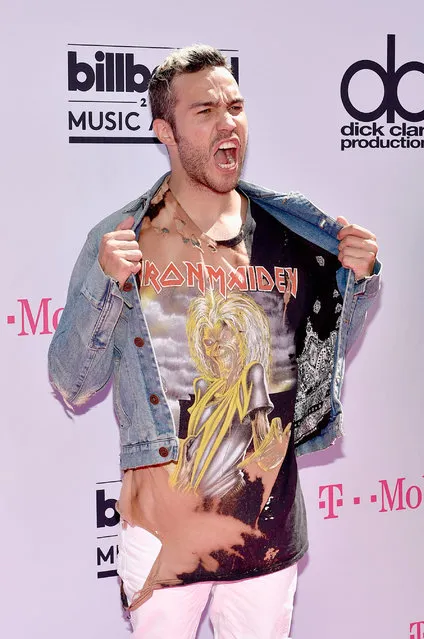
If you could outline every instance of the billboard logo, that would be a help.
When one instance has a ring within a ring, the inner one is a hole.
[[[68,45],[67,62],[68,113],[67,118],[69,143],[95,143],[154,144],[159,143],[153,132],[147,93],[149,82],[155,69],[173,48],[161,46],[157,47],[118,45],[94,45],[81,43]],[[235,76],[238,81],[239,63],[237,50],[221,50],[227,55]]]
[[[358,61],[349,66],[342,78],[340,88],[341,100],[346,111],[355,121],[346,124],[341,127],[341,150],[354,149],[399,149],[424,149],[424,126],[413,126],[406,123],[418,123],[424,121],[424,101],[419,106],[419,110],[415,111],[408,110],[399,97],[399,83],[404,77],[413,72],[420,74],[420,81],[424,84],[424,63],[420,61],[409,61],[396,68],[396,36],[392,34],[387,34],[387,57],[385,67],[374,60],[364,59]],[[351,82],[360,71],[371,72],[381,80],[383,87],[383,96],[379,104],[369,111],[360,110],[351,96]],[[375,121],[386,115],[387,128],[384,124],[376,126]],[[399,125],[394,125],[397,115],[405,121]],[[369,126],[359,124],[365,122],[374,122]],[[424,96],[424,90],[419,95]],[[416,91],[413,96],[417,95]]]
[[[96,519],[97,537],[96,552],[97,578],[117,577],[117,572],[116,564],[119,551],[118,542],[118,527],[120,520],[120,516],[116,509],[116,505],[121,483],[120,480],[105,482],[98,482],[96,489]]]
[[[78,51],[68,51],[68,90],[86,92],[94,87],[96,92],[135,92],[142,93],[147,91],[149,82],[152,74],[144,64],[134,63],[134,53],[106,53],[99,50],[94,55],[96,62],[92,65],[85,61],[77,61]]]

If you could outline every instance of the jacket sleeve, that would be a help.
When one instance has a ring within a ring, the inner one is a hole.
[[[352,303],[349,314],[350,318],[349,330],[347,336],[347,352],[359,336],[363,328],[367,316],[367,312],[374,302],[380,290],[380,285],[381,263],[377,260],[375,265],[373,274],[359,281],[354,284]]]
[[[73,270],[69,287],[66,304],[49,349],[48,359],[50,379],[53,385],[61,394],[67,405],[82,405],[95,393],[105,385],[111,376],[113,368],[113,333],[123,307],[123,299],[117,283],[103,272],[98,261],[98,249],[90,232]]]

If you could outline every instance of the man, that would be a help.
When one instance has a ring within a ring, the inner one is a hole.
[[[155,135],[167,148],[172,169],[145,194],[96,226],[90,233],[73,272],[66,306],[49,352],[51,379],[70,406],[84,403],[114,375],[114,406],[120,427],[123,480],[119,505],[122,523],[119,569],[136,637],[194,637],[203,610],[211,594],[210,617],[218,638],[265,639],[288,637],[296,582],[296,565],[307,549],[305,510],[297,472],[296,455],[327,447],[341,432],[340,395],[345,351],[359,333],[367,309],[378,290],[377,247],[374,234],[339,217],[335,223],[299,194],[283,195],[240,181],[247,142],[247,122],[242,95],[223,55],[211,47],[199,45],[173,52],[154,73],[149,89]]]

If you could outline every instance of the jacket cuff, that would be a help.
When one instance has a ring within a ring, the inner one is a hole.
[[[376,260],[373,273],[369,276],[362,278],[355,283],[354,290],[354,295],[364,295],[367,297],[374,297],[378,294],[380,286],[380,278],[382,267],[381,263],[377,260]]]
[[[88,273],[82,288],[82,293],[95,307],[99,309],[101,308],[108,293],[120,298],[121,300],[123,299],[117,282],[107,275],[105,274],[100,265],[98,259],[96,259]]]

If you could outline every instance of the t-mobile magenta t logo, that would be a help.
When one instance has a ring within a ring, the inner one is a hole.
[[[410,625],[410,639],[424,639],[424,621],[415,621],[417,622],[412,622]]]
[[[326,509],[326,515],[323,519],[331,519],[338,518],[336,512],[336,508],[343,506],[343,488],[342,484],[334,484],[330,485],[319,486],[319,509]]]

